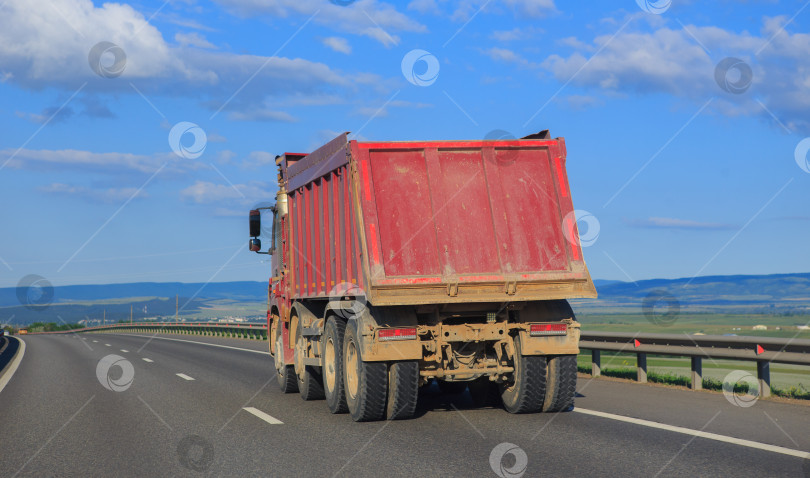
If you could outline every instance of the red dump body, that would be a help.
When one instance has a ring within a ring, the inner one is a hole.
[[[580,249],[565,166],[566,154],[564,139],[542,139],[406,142],[349,142],[345,133],[307,156],[286,154],[281,160],[282,183],[288,194],[284,258],[290,274],[283,282],[289,299],[328,297],[335,286],[346,282],[358,285],[372,305],[395,305],[559,299],[597,296]]]

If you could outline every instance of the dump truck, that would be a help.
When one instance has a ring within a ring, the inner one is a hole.
[[[565,141],[543,131],[520,139],[384,142],[351,141],[346,132],[309,154],[287,153],[277,156],[278,186],[275,202],[249,211],[250,251],[271,255],[267,319],[269,348],[282,392],[299,393],[304,400],[324,399],[331,413],[349,413],[354,421],[410,418],[415,414],[420,388],[436,383],[443,392],[458,393],[468,390],[476,404],[496,404],[511,413],[558,412],[572,408],[575,394],[580,328],[567,298],[596,298],[596,291],[583,258],[567,176]],[[271,242],[265,250],[260,243],[263,236]]]

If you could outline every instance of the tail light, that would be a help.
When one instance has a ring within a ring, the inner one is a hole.
[[[553,324],[532,324],[530,328],[530,335],[533,336],[564,335],[568,334],[567,333],[567,324],[563,323],[555,323]]]
[[[417,338],[416,328],[389,328],[387,329],[380,329],[379,332],[378,337],[380,341],[407,340],[412,340]]]

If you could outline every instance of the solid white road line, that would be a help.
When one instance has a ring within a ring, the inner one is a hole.
[[[702,431],[645,420],[592,410],[580,408],[573,408],[575,412],[634,424],[689,435],[732,444],[802,458],[808,458],[808,452],[772,445]]]
[[[130,351],[123,349],[121,349],[121,352],[127,353]]]
[[[18,351],[15,357],[12,362],[8,364],[5,372],[0,379],[0,393],[3,390],[12,377],[16,371],[18,367],[21,362],[25,352],[26,344],[21,338],[17,337],[16,338],[20,342]]]
[[[191,381],[195,380],[195,379],[187,375],[180,373],[175,374],[179,377],[189,381]]]
[[[281,421],[264,412],[253,407],[245,407],[244,410],[258,417],[268,423],[272,425],[283,424]]]
[[[142,358],[142,360],[146,362],[151,363],[153,362],[153,360],[146,358]]]
[[[267,355],[271,355],[267,352],[242,348],[223,345],[187,340],[170,338],[162,337],[130,334],[126,334],[127,336],[131,336],[149,338],[164,340],[181,342],[190,343],[209,346],[229,349],[255,353]]]

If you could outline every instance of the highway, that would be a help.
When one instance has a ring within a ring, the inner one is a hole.
[[[297,395],[280,393],[265,342],[181,335],[82,334],[24,336],[25,352],[16,372],[0,394],[0,476],[496,476],[493,462],[504,476],[540,476],[810,476],[810,406],[762,400],[747,408],[732,405],[722,394],[674,389],[580,376],[575,413],[512,415],[495,408],[474,408],[467,394],[454,396],[440,395],[435,387],[422,393],[416,419],[406,421],[355,423],[346,415],[331,415],[323,401],[305,402]],[[516,447],[517,452],[500,457],[499,450]],[[109,375],[102,368],[118,360]],[[112,354],[122,358],[102,360]],[[718,435],[707,438],[699,432]]]

